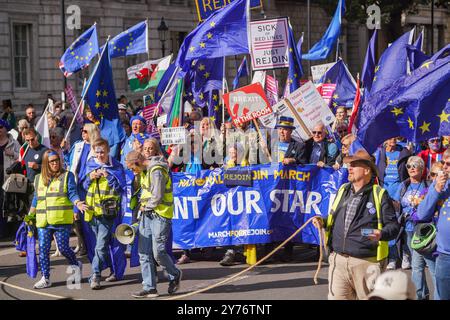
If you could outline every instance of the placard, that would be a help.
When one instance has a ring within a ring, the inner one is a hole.
[[[224,7],[235,0],[195,0],[197,11],[199,22],[201,22],[207,18],[213,13],[218,10]],[[250,9],[262,8],[262,0],[250,0]]]
[[[224,94],[223,98],[226,106],[235,126],[272,113],[272,110],[261,83],[255,83],[238,89],[229,93]]]
[[[325,125],[329,125],[335,121],[335,116],[325,102],[311,81],[309,81],[277,104],[272,106],[273,114],[260,119],[264,126],[268,128],[274,128],[277,120],[280,116],[286,116],[294,118],[294,125],[296,128],[293,133],[294,139],[301,139],[306,140],[312,137],[312,130],[317,123],[321,122]]]
[[[335,63],[326,63],[328,64],[323,64],[319,65],[311,66],[311,72],[313,80],[314,83],[318,83],[322,77]]]
[[[172,127],[170,128],[162,128],[161,131],[161,144],[164,145],[173,145],[184,144],[186,143],[186,139],[187,133],[185,127]]]
[[[164,126],[167,122],[167,114],[164,114],[160,116],[157,119],[157,127]]]
[[[254,21],[250,22],[251,54],[252,64],[253,70],[263,70],[289,67],[288,18],[284,17],[285,18],[279,18],[266,20]]]

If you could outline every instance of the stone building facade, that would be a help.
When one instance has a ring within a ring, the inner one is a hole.
[[[63,76],[58,67],[59,60],[65,49],[62,43],[61,0],[0,0],[0,99],[12,99],[16,112],[22,113],[25,105],[31,102],[41,109],[48,93],[59,99],[63,86]],[[140,96],[131,94],[128,90],[126,68],[146,60],[159,58],[163,55],[157,29],[163,16],[169,28],[169,37],[165,44],[167,56],[171,51],[176,55],[183,39],[198,23],[194,0],[65,0],[65,6],[78,5],[81,10],[81,30],[70,30],[66,28],[66,47],[70,45],[82,32],[96,22],[100,46],[104,43],[109,34],[113,37],[122,31],[145,19],[149,20],[149,53],[113,59],[114,82],[117,96],[124,94],[134,99]],[[345,22],[340,41],[340,54],[348,64],[351,72],[355,74],[361,69],[369,36],[367,27]],[[263,0],[265,15],[269,18],[280,16],[289,16],[297,40],[304,31],[306,40],[307,20],[306,0]],[[311,0],[311,46],[320,39],[332,18],[321,8]],[[435,46],[450,42],[449,9],[437,9],[436,13]],[[408,16],[405,21],[405,28],[412,24],[429,25],[429,9],[424,8],[415,16]],[[83,81],[90,74],[87,69],[70,77],[68,81],[79,95]],[[227,60],[227,74],[231,81],[235,71],[235,58]],[[280,80],[280,86],[284,88],[285,70],[278,70],[276,73]],[[326,61],[311,62],[311,65],[335,61],[336,54],[332,53]],[[252,10],[252,19],[261,19],[261,9]],[[304,60],[303,68],[308,76],[308,63]],[[379,51],[386,47],[382,36]],[[425,41],[431,35],[428,31]],[[95,58],[90,68],[96,63]]]

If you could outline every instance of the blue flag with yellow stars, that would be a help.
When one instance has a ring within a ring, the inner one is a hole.
[[[116,94],[115,95],[111,62],[109,55],[109,51],[104,48],[94,70],[86,84],[87,91],[85,94],[85,100],[87,103],[95,118],[100,121],[101,136],[108,140],[110,146],[113,146],[123,141],[126,136],[124,131],[120,123],[119,116]]]
[[[169,66],[169,67],[164,73],[162,77],[155,90],[154,99],[154,103],[158,103],[163,95],[167,87],[170,83],[169,83],[171,79],[174,80],[174,74],[177,70],[177,68],[175,62],[173,61]]]
[[[361,77],[362,85],[366,90],[370,91],[372,84],[376,63],[376,51],[378,36],[378,31],[379,30],[375,29],[370,40],[367,48],[363,67]]]
[[[208,112],[208,117],[210,117],[212,121],[213,120],[216,125],[217,129],[218,128],[220,127],[221,119],[222,121],[220,114],[220,99],[219,90],[214,90],[210,92],[209,91]]]
[[[242,61],[237,70],[237,73],[233,81],[233,90],[235,90],[239,85],[239,79],[242,77],[246,77],[250,74],[249,73],[246,56],[244,57]]]
[[[78,38],[71,45],[65,52],[61,58],[59,63],[59,67],[64,74],[65,77],[68,77],[72,74],[88,66],[93,57],[97,55],[99,51],[96,28],[95,24],[87,30]]]
[[[222,89],[224,58],[220,56],[220,58],[196,60],[192,61],[190,70],[185,77],[185,92],[184,96],[189,102],[191,104],[198,107],[205,107],[208,101],[208,93],[209,91]]]
[[[345,0],[339,0],[337,7],[332,20],[328,28],[322,38],[310,49],[308,53],[302,55],[302,58],[306,60],[315,60],[326,59],[338,39],[340,34],[342,21],[342,17],[345,12]]]
[[[354,100],[356,93],[356,85],[355,81],[343,60],[340,58],[322,77],[320,81],[322,83],[332,83],[337,84],[331,100],[330,105],[334,110],[338,107],[343,106],[347,108],[352,108]]]
[[[289,37],[288,42],[289,50],[289,65],[287,81],[287,85],[289,85],[289,93],[292,93],[300,87],[300,79],[303,74],[301,63],[301,56],[298,51],[293,32],[292,27],[289,22]]]
[[[128,29],[124,31],[112,39],[109,43],[109,52],[110,58],[114,58],[119,57],[144,53],[148,53],[148,34],[147,21],[143,21]]]
[[[26,251],[27,255],[26,256],[26,266],[27,274],[30,278],[34,278],[37,276],[38,270],[38,263],[36,253],[36,245],[35,232],[37,231],[35,227],[27,225],[27,238],[26,243],[27,241]]]
[[[248,26],[250,17],[249,10],[249,0],[235,0],[230,4],[215,12],[210,16],[187,36],[184,40],[179,52],[176,62],[177,66],[179,66],[186,72],[190,66],[190,61],[197,59],[208,59],[232,55],[249,54],[248,33]]]
[[[450,135],[450,78],[450,44],[448,49],[444,48],[410,74],[403,77],[378,94],[370,97],[364,102],[360,114],[364,115],[359,122],[358,137],[366,149],[371,152],[384,141],[392,137],[401,136],[413,142],[420,142],[436,136]]]
[[[375,70],[371,89],[368,94],[372,95],[377,92],[390,86],[393,82],[407,74],[408,70],[408,58],[406,47],[412,43],[412,38],[414,34],[414,29],[407,32],[390,45],[383,53],[380,58],[378,64],[375,68]]]

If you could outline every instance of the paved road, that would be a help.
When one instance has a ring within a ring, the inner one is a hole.
[[[278,300],[317,300],[326,299],[327,287],[327,266],[323,266],[319,276],[319,285],[314,285],[313,278],[317,266],[315,250],[310,249],[306,246],[296,246],[294,252],[294,260],[289,263],[276,262],[259,266],[231,282],[203,293],[186,298],[186,300],[247,300],[251,299]],[[71,290],[66,287],[66,260],[62,257],[51,258],[52,271],[51,275],[52,287],[38,291],[60,296],[81,299],[105,299],[109,300],[122,299],[134,299],[129,294],[141,288],[140,268],[127,268],[124,279],[113,283],[102,282],[103,290],[96,291],[90,290],[87,280],[91,270],[87,258],[83,258],[83,280],[80,290]],[[200,253],[195,255],[196,260],[191,263],[180,266],[183,272],[183,280],[179,294],[187,293],[210,286],[245,269],[247,265],[241,264],[230,267],[223,267],[217,264],[224,250],[217,249],[211,258],[205,261]],[[26,276],[25,258],[19,258],[14,248],[3,242],[0,246],[0,280],[31,290],[36,279],[31,279]],[[0,300],[53,299],[1,285],[0,290]],[[160,294],[159,300],[168,298],[167,291],[168,281],[164,278],[163,271],[158,271],[159,277],[158,290]]]

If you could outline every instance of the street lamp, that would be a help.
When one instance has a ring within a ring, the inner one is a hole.
[[[162,47],[162,55],[164,58],[165,54],[165,41],[167,40],[167,36],[169,28],[167,26],[164,20],[164,17],[162,17],[161,20],[161,22],[158,28],[157,28],[159,35],[159,40],[161,41]]]

